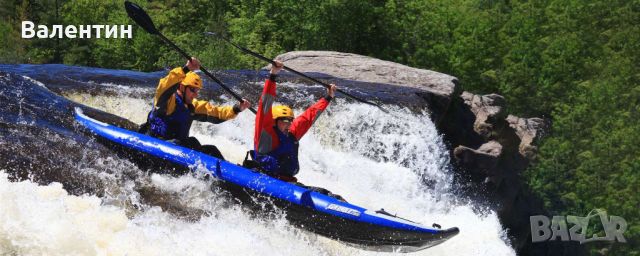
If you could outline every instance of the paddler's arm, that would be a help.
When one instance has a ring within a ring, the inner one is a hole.
[[[300,140],[306,133],[319,117],[328,106],[331,100],[334,98],[337,87],[335,84],[331,84],[331,87],[327,89],[327,95],[310,107],[302,114],[293,120],[290,129],[290,133],[292,133],[297,140]]]
[[[186,75],[189,71],[193,71],[199,69],[199,61],[193,57],[191,61],[190,59],[183,67],[178,67],[171,70],[168,75],[160,80],[158,85],[156,91],[154,98],[154,106],[158,108],[164,107],[168,109],[167,113],[173,112],[173,109],[175,109],[175,101],[171,96],[177,91],[180,82],[184,79]]]
[[[191,102],[194,108],[194,120],[209,122],[214,123],[221,123],[227,120],[235,118],[239,113],[247,108],[250,104],[245,98],[241,104],[237,104],[233,106],[216,106],[204,100],[199,100],[195,99]]]
[[[276,97],[276,82],[275,80],[278,73],[282,68],[283,64],[279,61],[275,61],[276,65],[271,67],[269,77],[265,82],[263,91],[259,101],[255,122],[254,135],[254,148],[258,153],[265,154],[269,152],[278,144],[277,137],[274,130],[275,122],[273,119],[272,110],[272,106]]]

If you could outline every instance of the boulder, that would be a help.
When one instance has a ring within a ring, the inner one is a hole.
[[[504,109],[505,105],[505,100],[503,96],[496,94],[482,95],[478,95],[467,92],[463,92],[461,96],[465,105],[469,106],[471,112],[476,116],[473,126],[474,131],[486,139],[491,139],[496,131],[496,125],[505,117],[505,113]]]
[[[499,174],[498,166],[500,157],[502,154],[502,145],[496,141],[490,141],[477,148],[479,149],[474,149],[461,145],[455,148],[453,152],[455,158],[460,167],[466,169],[475,174],[485,177],[495,176]]]
[[[520,142],[518,150],[521,155],[530,160],[534,160],[537,153],[537,146],[534,145],[540,140],[543,135],[545,130],[548,129],[548,123],[544,119],[540,118],[521,118],[513,115],[509,115],[506,119],[510,127],[514,129],[516,134],[520,138]]]
[[[386,84],[421,89],[416,94],[425,100],[435,122],[439,122],[451,104],[452,100],[460,95],[462,88],[459,84],[457,78],[449,75],[428,70],[415,68],[392,62],[356,54],[326,51],[296,51],[284,53],[275,58],[284,62],[286,66],[301,72],[316,72],[344,79],[363,82]],[[344,84],[342,86],[349,86]]]

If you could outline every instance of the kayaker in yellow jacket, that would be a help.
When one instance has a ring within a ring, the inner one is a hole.
[[[196,58],[192,58],[182,67],[177,67],[170,71],[168,75],[160,80],[155,93],[154,101],[154,105],[148,116],[148,128],[145,132],[149,135],[223,159],[224,159],[219,150],[214,145],[201,145],[197,139],[189,136],[189,131],[193,120],[215,123],[217,124],[236,117],[238,113],[244,110],[250,106],[250,102],[245,99],[239,104],[232,106],[215,106],[205,100],[200,100],[196,99],[201,88],[202,90],[202,82],[199,75],[194,72],[200,69],[200,63]]]

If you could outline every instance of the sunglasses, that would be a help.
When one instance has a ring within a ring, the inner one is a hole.
[[[191,87],[187,87],[188,90],[192,93],[197,94],[199,91],[199,89]]]
[[[279,120],[285,123],[291,123],[293,120],[293,118],[282,118]]]

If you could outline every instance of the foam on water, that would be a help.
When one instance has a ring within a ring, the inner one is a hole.
[[[64,96],[70,100],[101,109],[107,112],[116,114],[120,116],[125,117],[134,123],[141,124],[145,122],[147,118],[147,114],[151,107],[151,101],[142,99],[126,97],[126,100],[116,100],[113,96],[97,95],[94,96],[87,93],[80,93],[76,94],[69,94]]]
[[[219,207],[214,215],[202,218],[195,223],[178,219],[162,211],[157,207],[151,208],[129,219],[121,207],[103,204],[100,198],[93,196],[69,196],[59,183],[41,186],[31,182],[8,182],[6,174],[0,172],[0,254],[19,255],[259,255],[279,248],[275,254],[288,255],[320,255],[330,253],[321,247],[317,248],[306,242],[289,244],[288,241],[312,241],[313,236],[289,227],[284,219],[276,219],[268,222],[253,219],[237,207]],[[184,180],[161,180],[167,178],[158,177],[155,182],[171,183],[170,189],[185,189]],[[199,180],[191,180],[186,190],[200,194],[205,190],[198,191],[197,187],[203,187]],[[211,201],[207,207],[215,207],[216,201]]]
[[[128,218],[125,209],[94,196],[68,196],[58,183],[40,187],[30,182],[11,183],[6,180],[6,175],[0,176],[0,252],[23,254],[172,255],[178,254],[201,255],[368,255],[377,253],[354,248],[293,227],[281,216],[273,218],[252,218],[241,207],[231,204],[211,189],[211,182],[188,175],[180,177],[152,174],[148,180],[154,187],[178,196],[180,203],[212,213],[195,221],[188,221],[164,212],[159,207],[148,207]],[[374,210],[382,208],[391,213],[428,225],[435,222],[446,228],[455,226],[460,228],[460,234],[438,246],[416,253],[416,255],[515,255],[514,251],[507,242],[495,212],[477,213],[468,203],[460,203],[453,194],[447,152],[434,126],[424,114],[417,115],[393,106],[394,115],[388,115],[368,106],[339,102],[333,103],[300,143],[300,181],[309,185],[324,187],[346,198],[352,203]],[[246,151],[252,147],[254,115],[247,111],[239,115],[236,119],[220,124],[194,123],[192,134],[204,144],[216,144],[230,162],[241,162]],[[138,122],[146,117],[149,102],[125,97],[77,96],[76,100]]]

